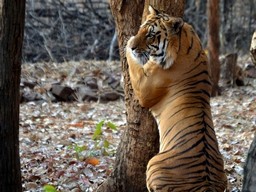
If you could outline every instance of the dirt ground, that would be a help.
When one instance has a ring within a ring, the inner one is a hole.
[[[84,101],[62,102],[55,102],[46,99],[21,103],[20,108],[20,149],[23,191],[43,191],[43,187],[65,192],[77,192],[81,191],[92,192],[112,172],[115,155],[115,151],[120,141],[121,135],[126,123],[126,119],[124,102],[121,97],[119,100],[110,102],[92,102]],[[228,176],[230,191],[237,192],[241,191],[243,175],[243,169],[247,154],[250,144],[253,139],[256,128],[256,81],[253,79],[249,79],[245,86],[230,88],[232,87],[222,87],[222,95],[211,99],[211,103],[213,118],[221,152],[225,161],[225,169]],[[36,81],[42,88],[48,82],[59,80],[63,73],[67,74],[67,79],[66,84],[71,85],[76,83],[92,70],[108,70],[116,79],[120,79],[120,68],[117,63],[96,62],[91,61],[87,62],[65,63],[60,65],[43,63],[38,65],[24,64],[22,67],[22,77]],[[75,70],[80,73],[71,73]]]

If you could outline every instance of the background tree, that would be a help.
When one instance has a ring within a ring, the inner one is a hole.
[[[82,59],[105,60],[113,58],[113,60],[119,59],[119,53],[116,39],[114,22],[109,7],[109,0],[71,0],[61,1],[43,0],[39,1],[31,0],[26,0],[26,17],[23,56],[23,60],[27,62],[31,62],[35,63],[45,61],[53,61],[60,62],[74,60],[78,61]],[[248,54],[249,43],[256,24],[255,16],[256,12],[256,0],[243,1],[239,0],[222,0],[220,3],[220,50],[222,54],[233,52],[240,54]],[[184,20],[193,25],[194,28],[199,36],[204,47],[207,45],[207,18],[206,13],[207,1],[203,0],[190,0],[186,2],[184,16]]]
[[[243,186],[242,191],[245,192],[251,192],[256,191],[256,156],[256,137],[254,137],[253,143],[252,141],[247,157],[247,158],[244,169],[244,175]]]
[[[22,191],[21,185],[20,161],[19,156],[19,102],[20,98],[19,93],[22,46],[24,25],[25,9],[25,0],[0,0],[0,192],[15,192]]]
[[[254,139],[251,144],[247,157],[245,164],[244,171],[243,187],[242,189],[243,192],[247,192],[256,191],[256,135],[254,135]],[[256,31],[255,31],[252,37],[251,45],[250,50],[252,60],[255,65],[256,65]]]
[[[110,2],[111,8],[115,21],[118,33],[118,38],[122,68],[124,79],[124,84],[125,100],[127,115],[127,126],[122,137],[116,156],[116,161],[114,166],[114,170],[110,177],[99,187],[97,191],[102,192],[138,192],[147,191],[146,186],[146,166],[149,160],[158,150],[159,143],[157,126],[153,118],[148,109],[141,108],[134,96],[129,77],[127,62],[125,56],[125,48],[127,40],[132,36],[136,34],[142,21],[144,20],[147,13],[149,4],[158,9],[160,9],[174,16],[182,17],[184,10],[184,0],[176,2],[175,0],[168,1],[142,0],[135,1],[111,0]],[[142,12],[143,14],[143,20],[142,17]]]
[[[252,37],[250,49],[250,53],[252,61],[254,64],[255,66],[256,64],[256,29]]]
[[[220,42],[219,39],[219,0],[208,0],[207,5],[208,25],[208,44],[209,60],[211,67],[211,74],[213,86],[212,91],[212,96],[216,96],[220,94],[219,88],[218,84],[220,76],[220,70],[219,51]]]

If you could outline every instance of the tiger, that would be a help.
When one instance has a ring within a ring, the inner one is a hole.
[[[158,123],[160,150],[154,157],[150,159],[147,165],[146,176],[146,184],[149,192],[222,192],[227,190],[227,178],[224,169],[224,162],[221,154],[219,150],[218,143],[214,129],[210,104],[210,95],[212,87],[210,75],[210,68],[207,57],[203,49],[199,38],[193,28],[181,18],[171,16],[150,6],[149,7],[149,12],[144,23],[140,27],[137,34],[128,40],[125,50],[131,84],[136,98],[141,106],[149,109]]]

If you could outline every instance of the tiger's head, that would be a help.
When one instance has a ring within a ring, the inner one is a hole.
[[[131,48],[133,56],[138,60],[140,64],[144,65],[148,60],[150,60],[160,65],[164,69],[168,69],[172,65],[176,58],[178,52],[180,48],[179,35],[183,26],[184,22],[181,18],[173,17],[161,12],[157,11],[153,7],[149,6],[149,14],[145,22],[141,25],[139,30],[136,36],[134,36],[128,41],[127,45]]]

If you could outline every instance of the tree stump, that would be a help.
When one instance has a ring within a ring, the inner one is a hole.
[[[243,188],[242,192],[255,192],[256,190],[256,137],[254,137],[254,139],[250,147],[247,158],[244,169],[244,173]]]
[[[229,55],[228,53],[222,61],[223,71],[223,78],[226,84],[230,84],[231,86],[235,86],[237,77],[238,76],[237,71],[237,53],[230,53]]]
[[[252,61],[254,64],[255,66],[256,64],[256,31],[255,31],[252,38],[250,50],[251,57]]]

